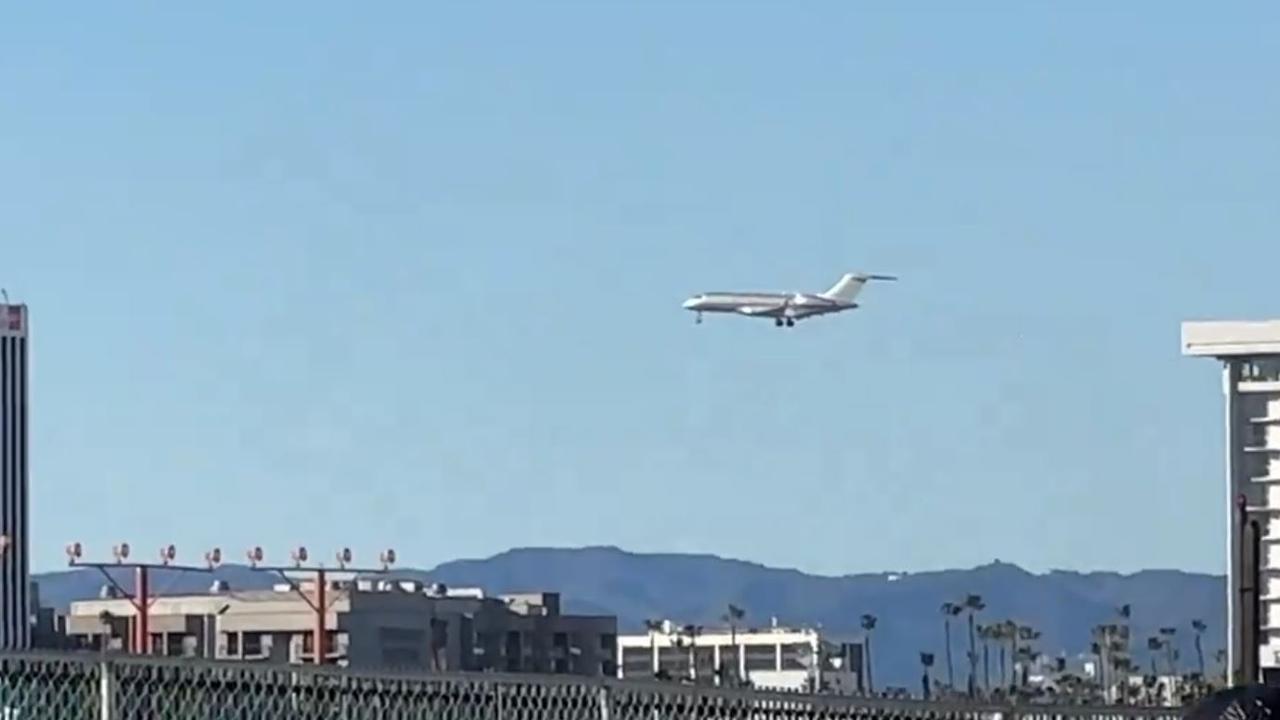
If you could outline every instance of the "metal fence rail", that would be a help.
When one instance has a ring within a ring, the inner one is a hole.
[[[372,675],[325,668],[214,663],[153,658],[31,654],[0,654],[0,720],[587,720],[1177,720],[1180,712],[1171,708],[1034,706],[1021,707],[786,694],[654,683],[522,675]]]

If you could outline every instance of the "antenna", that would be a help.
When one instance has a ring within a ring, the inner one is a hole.
[[[8,305],[9,303],[9,297],[6,289],[0,287],[0,296],[3,300],[3,304]]]

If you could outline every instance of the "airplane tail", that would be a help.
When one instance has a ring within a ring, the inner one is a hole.
[[[854,273],[848,273],[843,276],[833,287],[820,295],[825,298],[845,303],[852,303],[855,297],[861,292],[867,281],[874,280],[897,280],[895,276]]]

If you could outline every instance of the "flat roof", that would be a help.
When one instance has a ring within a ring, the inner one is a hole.
[[[1182,353],[1189,356],[1227,357],[1238,356],[1280,355],[1280,320],[1263,320],[1259,321],[1196,321],[1184,322],[1181,327]]]

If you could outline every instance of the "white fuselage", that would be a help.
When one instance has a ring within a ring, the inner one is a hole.
[[[688,299],[683,305],[685,309],[701,313],[732,313],[778,319],[797,319],[855,308],[857,304],[851,301],[846,302],[816,294],[798,293],[716,292],[698,294]]]

